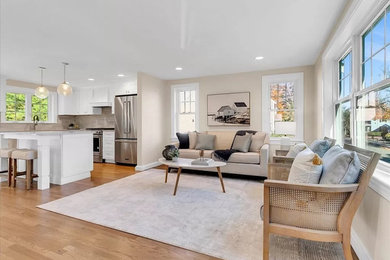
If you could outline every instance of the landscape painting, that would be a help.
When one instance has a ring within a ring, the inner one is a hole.
[[[250,92],[241,92],[239,93],[234,93],[216,94],[208,95],[207,100],[208,108],[207,106],[208,111],[207,118],[209,126],[250,126]]]

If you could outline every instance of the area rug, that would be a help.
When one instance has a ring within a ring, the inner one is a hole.
[[[38,206],[40,208],[75,218],[155,240],[223,259],[262,259],[262,222],[259,216],[259,206],[263,200],[263,184],[258,181],[232,179],[224,178],[226,193],[222,193],[219,179],[215,177],[190,174],[182,174],[176,196],[172,196],[175,182],[176,174],[169,174],[168,183],[164,183],[164,170],[152,169],[90,189]],[[313,246],[299,239],[288,239],[280,237],[271,237],[271,259],[342,259],[339,246],[331,244],[320,245],[321,250],[310,250]]]

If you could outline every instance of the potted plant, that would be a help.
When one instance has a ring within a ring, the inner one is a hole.
[[[176,148],[177,149],[173,149],[169,152],[169,156],[172,157],[172,161],[176,162],[177,161],[178,161],[179,154],[179,150]]]

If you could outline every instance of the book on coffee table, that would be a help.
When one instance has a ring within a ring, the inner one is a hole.
[[[213,162],[214,164],[214,160],[209,158],[199,158],[194,160],[190,163],[193,165],[195,165],[210,166]]]

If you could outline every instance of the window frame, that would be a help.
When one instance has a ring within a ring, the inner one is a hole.
[[[35,90],[29,88],[15,87],[6,85],[5,87],[1,87],[0,96],[1,94],[1,123],[6,123],[4,124],[11,123],[18,124],[29,123],[33,123],[32,118],[32,96],[35,95]],[[6,121],[6,93],[16,93],[25,95],[25,121]],[[39,124],[57,123],[57,93],[53,92],[49,92],[48,101],[48,121],[39,121]]]
[[[189,114],[194,114],[195,116],[195,130],[199,132],[199,83],[190,83],[186,84],[179,84],[171,85],[171,139],[173,140],[177,140],[176,133],[177,131],[178,133],[178,117],[180,113],[180,103],[178,102],[178,98],[179,92],[184,91],[190,91],[194,90],[195,92],[195,112],[193,113],[186,113]]]
[[[294,141],[298,141],[302,142],[304,139],[304,116],[303,116],[305,107],[304,102],[304,72],[297,72],[299,73],[276,74],[272,75],[268,75],[262,76],[262,131],[271,133],[270,120],[270,111],[271,113],[270,102],[271,98],[269,85],[284,82],[294,82],[294,106],[295,114],[294,116],[296,124],[296,133],[295,137],[291,138]],[[271,137],[270,140],[273,141],[277,141],[281,139],[281,137]]]

